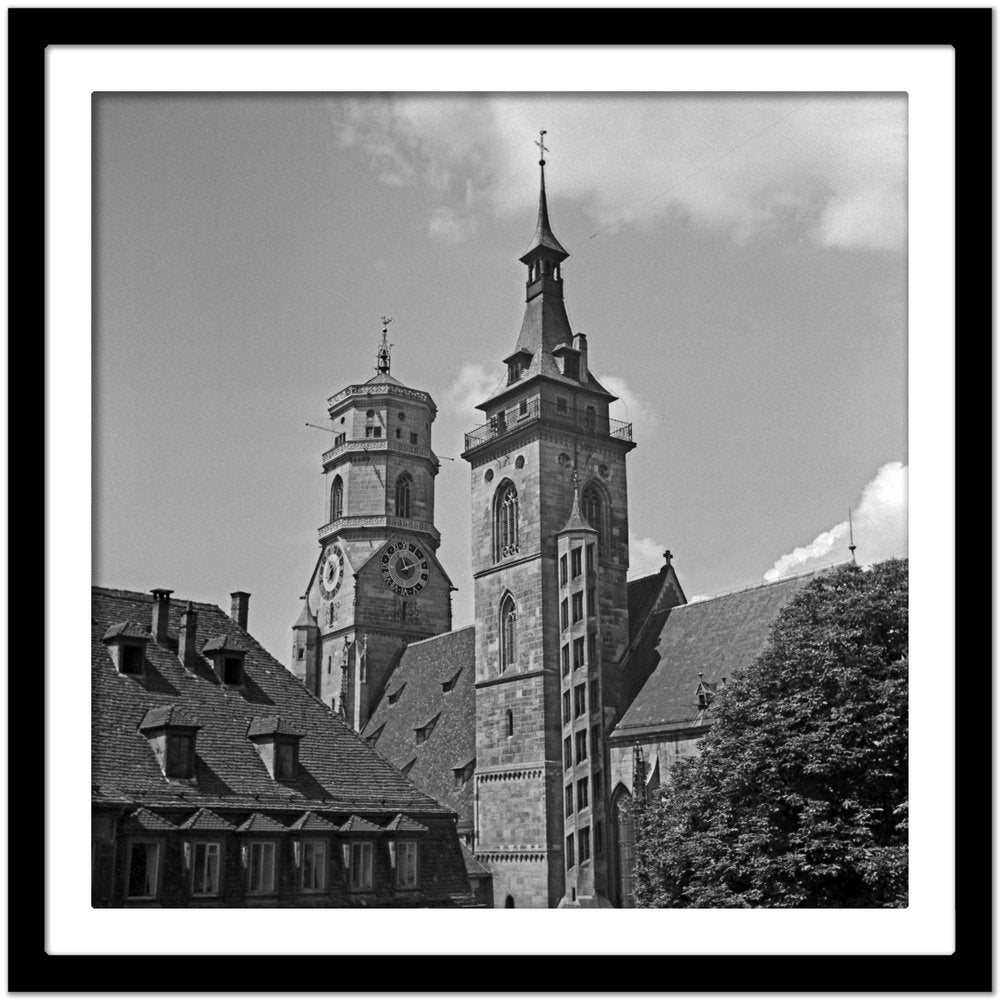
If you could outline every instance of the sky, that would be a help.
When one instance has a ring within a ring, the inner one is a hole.
[[[658,570],[667,547],[689,599],[749,586],[849,558],[849,509],[860,563],[906,554],[906,103],[904,95],[755,94],[557,95],[103,95],[94,98],[94,584],[140,590],[167,586],[179,597],[228,605],[231,590],[250,591],[250,632],[287,664],[293,623],[319,550],[315,530],[327,520],[320,454],[332,444],[325,400],[344,386],[372,376],[383,315],[391,315],[392,375],[430,393],[438,405],[432,445],[442,461],[435,494],[440,558],[455,585],[454,627],[473,622],[468,465],[461,458],[463,434],[483,421],[475,407],[500,381],[523,315],[525,269],[518,261],[534,232],[538,192],[538,131],[544,128],[551,227],[571,255],[562,272],[572,328],[588,334],[590,367],[619,398],[611,415],[632,421],[637,447],[628,456],[631,578]]]

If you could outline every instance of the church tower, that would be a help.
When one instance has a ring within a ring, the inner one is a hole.
[[[590,372],[587,337],[572,333],[564,302],[562,267],[569,255],[554,235],[549,221],[545,183],[545,146],[542,150],[538,222],[530,248],[520,259],[527,269],[525,316],[513,351],[505,358],[506,382],[481,405],[487,422],[466,435],[464,457],[472,467],[472,547],[476,624],[476,855],[491,868],[496,906],[607,905],[607,849],[605,724],[612,722],[616,690],[615,668],[628,641],[627,571],[628,555],[626,455],[632,448],[631,425],[609,419],[609,404],[616,399]]]
[[[321,456],[327,499],[325,522],[318,532],[319,553],[303,599],[302,613],[293,627],[292,670],[318,698],[342,713],[358,731],[362,729],[406,643],[451,630],[451,582],[435,556],[441,537],[434,523],[434,481],[440,466],[431,446],[431,429],[437,409],[429,393],[406,386],[390,374],[390,352],[384,327],[375,376],[363,383],[347,386],[328,400],[334,445]]]

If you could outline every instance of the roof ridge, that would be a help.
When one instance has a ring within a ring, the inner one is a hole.
[[[106,596],[139,600],[151,605],[155,602],[152,593],[112,587],[108,587],[92,584],[92,594],[98,593]],[[171,605],[184,606],[190,603],[194,608],[211,609],[226,614],[220,605],[208,602],[188,600],[184,598],[178,598],[172,595],[170,601]],[[235,628],[240,628],[234,620],[232,623]]]
[[[676,606],[672,611],[679,611],[706,604],[720,599],[770,587],[811,576],[827,571],[841,565],[850,564],[850,559],[837,561],[808,571],[779,578],[775,580],[756,583],[709,595],[701,599]]]
[[[436,635],[427,637],[423,639],[407,643],[406,649],[414,648],[413,647],[433,640],[437,640],[447,636],[456,635],[464,631],[475,630],[476,625],[472,624],[458,629],[454,629],[446,632],[439,633]]]

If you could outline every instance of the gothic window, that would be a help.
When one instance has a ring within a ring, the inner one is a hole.
[[[506,734],[508,737],[512,737],[514,733],[514,726],[513,711],[509,708],[506,713]]]
[[[408,473],[404,472],[397,478],[395,489],[395,516],[405,518],[411,517],[411,492],[412,478]]]
[[[495,496],[493,521],[494,527],[494,558],[495,562],[519,552],[519,523],[517,491],[513,484],[508,480],[500,484]]]
[[[606,519],[608,507],[603,491],[596,483],[590,483],[583,492],[583,514],[588,523],[598,532],[599,547],[607,554],[607,533]]]
[[[631,796],[624,787],[620,787],[615,796],[612,805],[612,813],[615,829],[615,836],[617,848],[617,874],[619,902],[622,907],[629,908],[634,907],[633,892],[633,867],[635,844]]]
[[[330,520],[333,521],[340,519],[343,515],[343,482],[339,474],[334,480],[331,489],[331,501]]]
[[[517,615],[516,606],[511,595],[507,594],[501,603],[500,614],[500,643],[501,647],[500,668],[502,672],[515,664],[517,657]]]

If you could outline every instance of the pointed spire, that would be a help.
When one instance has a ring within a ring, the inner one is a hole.
[[[573,504],[569,518],[559,533],[560,534],[573,531],[584,531],[598,533],[581,513],[580,478],[575,470],[573,474],[574,488]]]
[[[292,629],[311,627],[318,627],[318,624],[311,610],[308,598],[308,595],[303,595],[304,604],[302,610],[298,619]]]
[[[538,219],[535,233],[533,237],[530,249],[520,259],[523,263],[528,263],[527,259],[541,249],[547,250],[560,261],[565,260],[570,254],[563,247],[553,233],[549,222],[545,184],[545,162],[544,155],[547,149],[544,145],[545,130],[540,130],[540,139],[536,144],[540,147],[541,157],[539,161],[540,173],[540,189]]]

